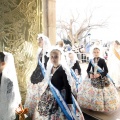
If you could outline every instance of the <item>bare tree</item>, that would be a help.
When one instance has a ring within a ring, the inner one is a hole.
[[[93,29],[105,27],[107,24],[106,25],[106,20],[102,21],[104,20],[100,20],[100,21],[96,23],[92,23],[93,13],[92,11],[88,17],[86,14],[86,18],[83,21],[79,22],[78,21],[79,17],[80,19],[80,13],[77,12],[77,17],[76,17],[72,14],[71,16],[73,17],[68,21],[70,22],[68,22],[64,20],[57,20],[57,33],[58,35],[61,39],[67,35],[67,40],[68,38],[71,42],[73,46],[74,44],[75,43],[79,41],[77,40],[82,40],[82,39],[87,37],[90,31]]]

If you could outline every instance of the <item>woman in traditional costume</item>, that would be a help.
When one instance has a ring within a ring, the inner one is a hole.
[[[37,41],[38,39],[38,46],[39,44],[37,59],[38,60],[36,69],[33,72],[30,79],[29,84],[28,82],[27,92],[25,104],[24,106],[29,109],[29,114],[28,114],[31,118],[33,114],[36,106],[38,102],[41,95],[41,86],[42,86],[45,84],[42,82],[44,78],[43,74],[45,73],[45,72],[48,60],[49,60],[48,51],[49,50],[51,45],[50,46],[50,42],[48,38],[49,37],[47,37],[42,34],[38,34]]]
[[[76,54],[72,51],[68,51],[67,54],[67,58],[66,56],[68,65],[70,68],[70,69],[74,69],[72,70],[74,71],[76,75],[79,80],[80,83],[82,79],[81,78],[81,68]]]
[[[118,93],[116,89],[112,80],[108,74],[108,69],[105,60],[99,57],[100,55],[100,49],[98,48],[94,48],[93,51],[94,58],[90,60],[87,70],[88,76],[85,80],[83,80],[78,89],[77,100],[80,106],[84,108],[90,109],[96,111],[105,112],[109,112],[114,111],[119,108],[120,104],[120,98]]]
[[[43,93],[37,106],[34,115],[33,120],[68,120],[84,120],[83,114],[82,113],[76,101],[71,92],[71,75],[70,70],[65,63],[64,55],[62,55],[62,52],[60,48],[56,47],[52,49],[50,53],[50,60],[48,63],[47,70],[46,72],[44,85],[42,93]],[[77,108],[77,112],[76,110],[75,108]],[[73,106],[74,104],[74,108]]]
[[[109,73],[114,82],[116,87],[120,90],[120,42],[116,40],[112,46],[111,46],[109,51],[107,65],[108,63]]]
[[[0,120],[14,120],[16,117],[16,112],[17,108],[19,108],[20,103],[21,105],[21,98],[18,85],[18,81],[17,79],[15,67],[14,63],[14,59],[12,54],[7,52],[0,52]]]
[[[76,96],[77,90],[78,92],[78,87],[82,80],[81,73],[81,68],[76,54],[72,51],[68,51],[66,54],[66,57],[67,63],[71,72],[72,78],[73,78],[71,89],[72,87],[72,91]]]
[[[98,40],[97,39],[91,47],[90,45],[90,51],[89,60],[94,58],[93,53],[93,49],[97,47],[98,48],[99,48],[101,52],[100,53],[100,57],[103,58],[104,54],[103,48],[100,41]]]

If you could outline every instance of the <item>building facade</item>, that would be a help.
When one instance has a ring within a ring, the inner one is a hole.
[[[37,38],[37,33],[43,33],[49,37],[52,44],[56,43],[55,42],[56,34],[56,12],[55,14],[56,9],[55,7],[56,1],[54,0],[5,0],[0,0],[0,51],[6,51],[12,53],[15,59],[15,64],[17,72],[19,85],[20,86],[20,90],[22,94],[23,102],[26,94],[26,91],[27,81],[29,81],[30,76],[32,72],[35,68],[37,60],[36,61],[37,47],[38,49],[36,37]]]

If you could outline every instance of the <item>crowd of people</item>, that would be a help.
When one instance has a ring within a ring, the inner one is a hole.
[[[108,56],[109,48],[110,43],[102,44],[101,41],[97,40],[96,41],[89,43],[91,42],[89,42],[85,44],[79,45],[81,44],[75,44],[72,49],[77,55],[79,59],[81,62],[82,63],[90,62],[89,61],[92,57],[93,59],[93,53],[92,55],[93,49],[93,48],[97,47],[100,48],[101,52],[100,51],[100,56],[106,60],[107,60]]]
[[[69,49],[64,50],[64,42],[62,41],[57,42],[57,44],[53,46],[51,45],[48,37],[42,34],[38,34],[37,40],[38,44],[37,64],[35,69],[33,72],[27,85],[27,91],[26,100],[23,108],[28,108],[28,112],[27,115],[33,119],[31,120],[84,120],[84,117],[82,113],[81,108],[85,108],[90,110],[102,112],[107,113],[116,111],[120,106],[120,97],[118,92],[120,88],[120,76],[119,72],[120,66],[120,41],[114,41],[110,48],[107,61],[102,57],[103,54],[101,46],[95,43],[90,52],[88,57],[89,59],[89,63],[86,72],[86,77],[82,79],[82,69],[80,65],[79,60],[77,55],[71,47],[66,47]],[[18,85],[17,76],[14,63],[14,59],[11,53],[4,52],[0,52],[0,120],[14,120],[17,112],[18,114],[21,110],[21,99]]]

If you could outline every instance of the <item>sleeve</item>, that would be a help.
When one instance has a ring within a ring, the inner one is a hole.
[[[104,72],[100,73],[101,74],[101,78],[102,77],[106,76],[108,72],[108,68],[106,63],[104,59],[102,60]]]
[[[81,68],[78,61],[76,61],[75,65],[76,63],[76,69],[78,69],[78,74],[81,75]]]
[[[62,73],[63,77],[64,87],[66,91],[66,93],[65,100],[67,104],[72,104],[72,99],[71,92],[71,88],[69,84],[67,78],[67,74],[66,76],[64,69],[63,71],[63,75]]]
[[[92,65],[90,61],[87,69],[87,72],[90,79],[90,72]]]

